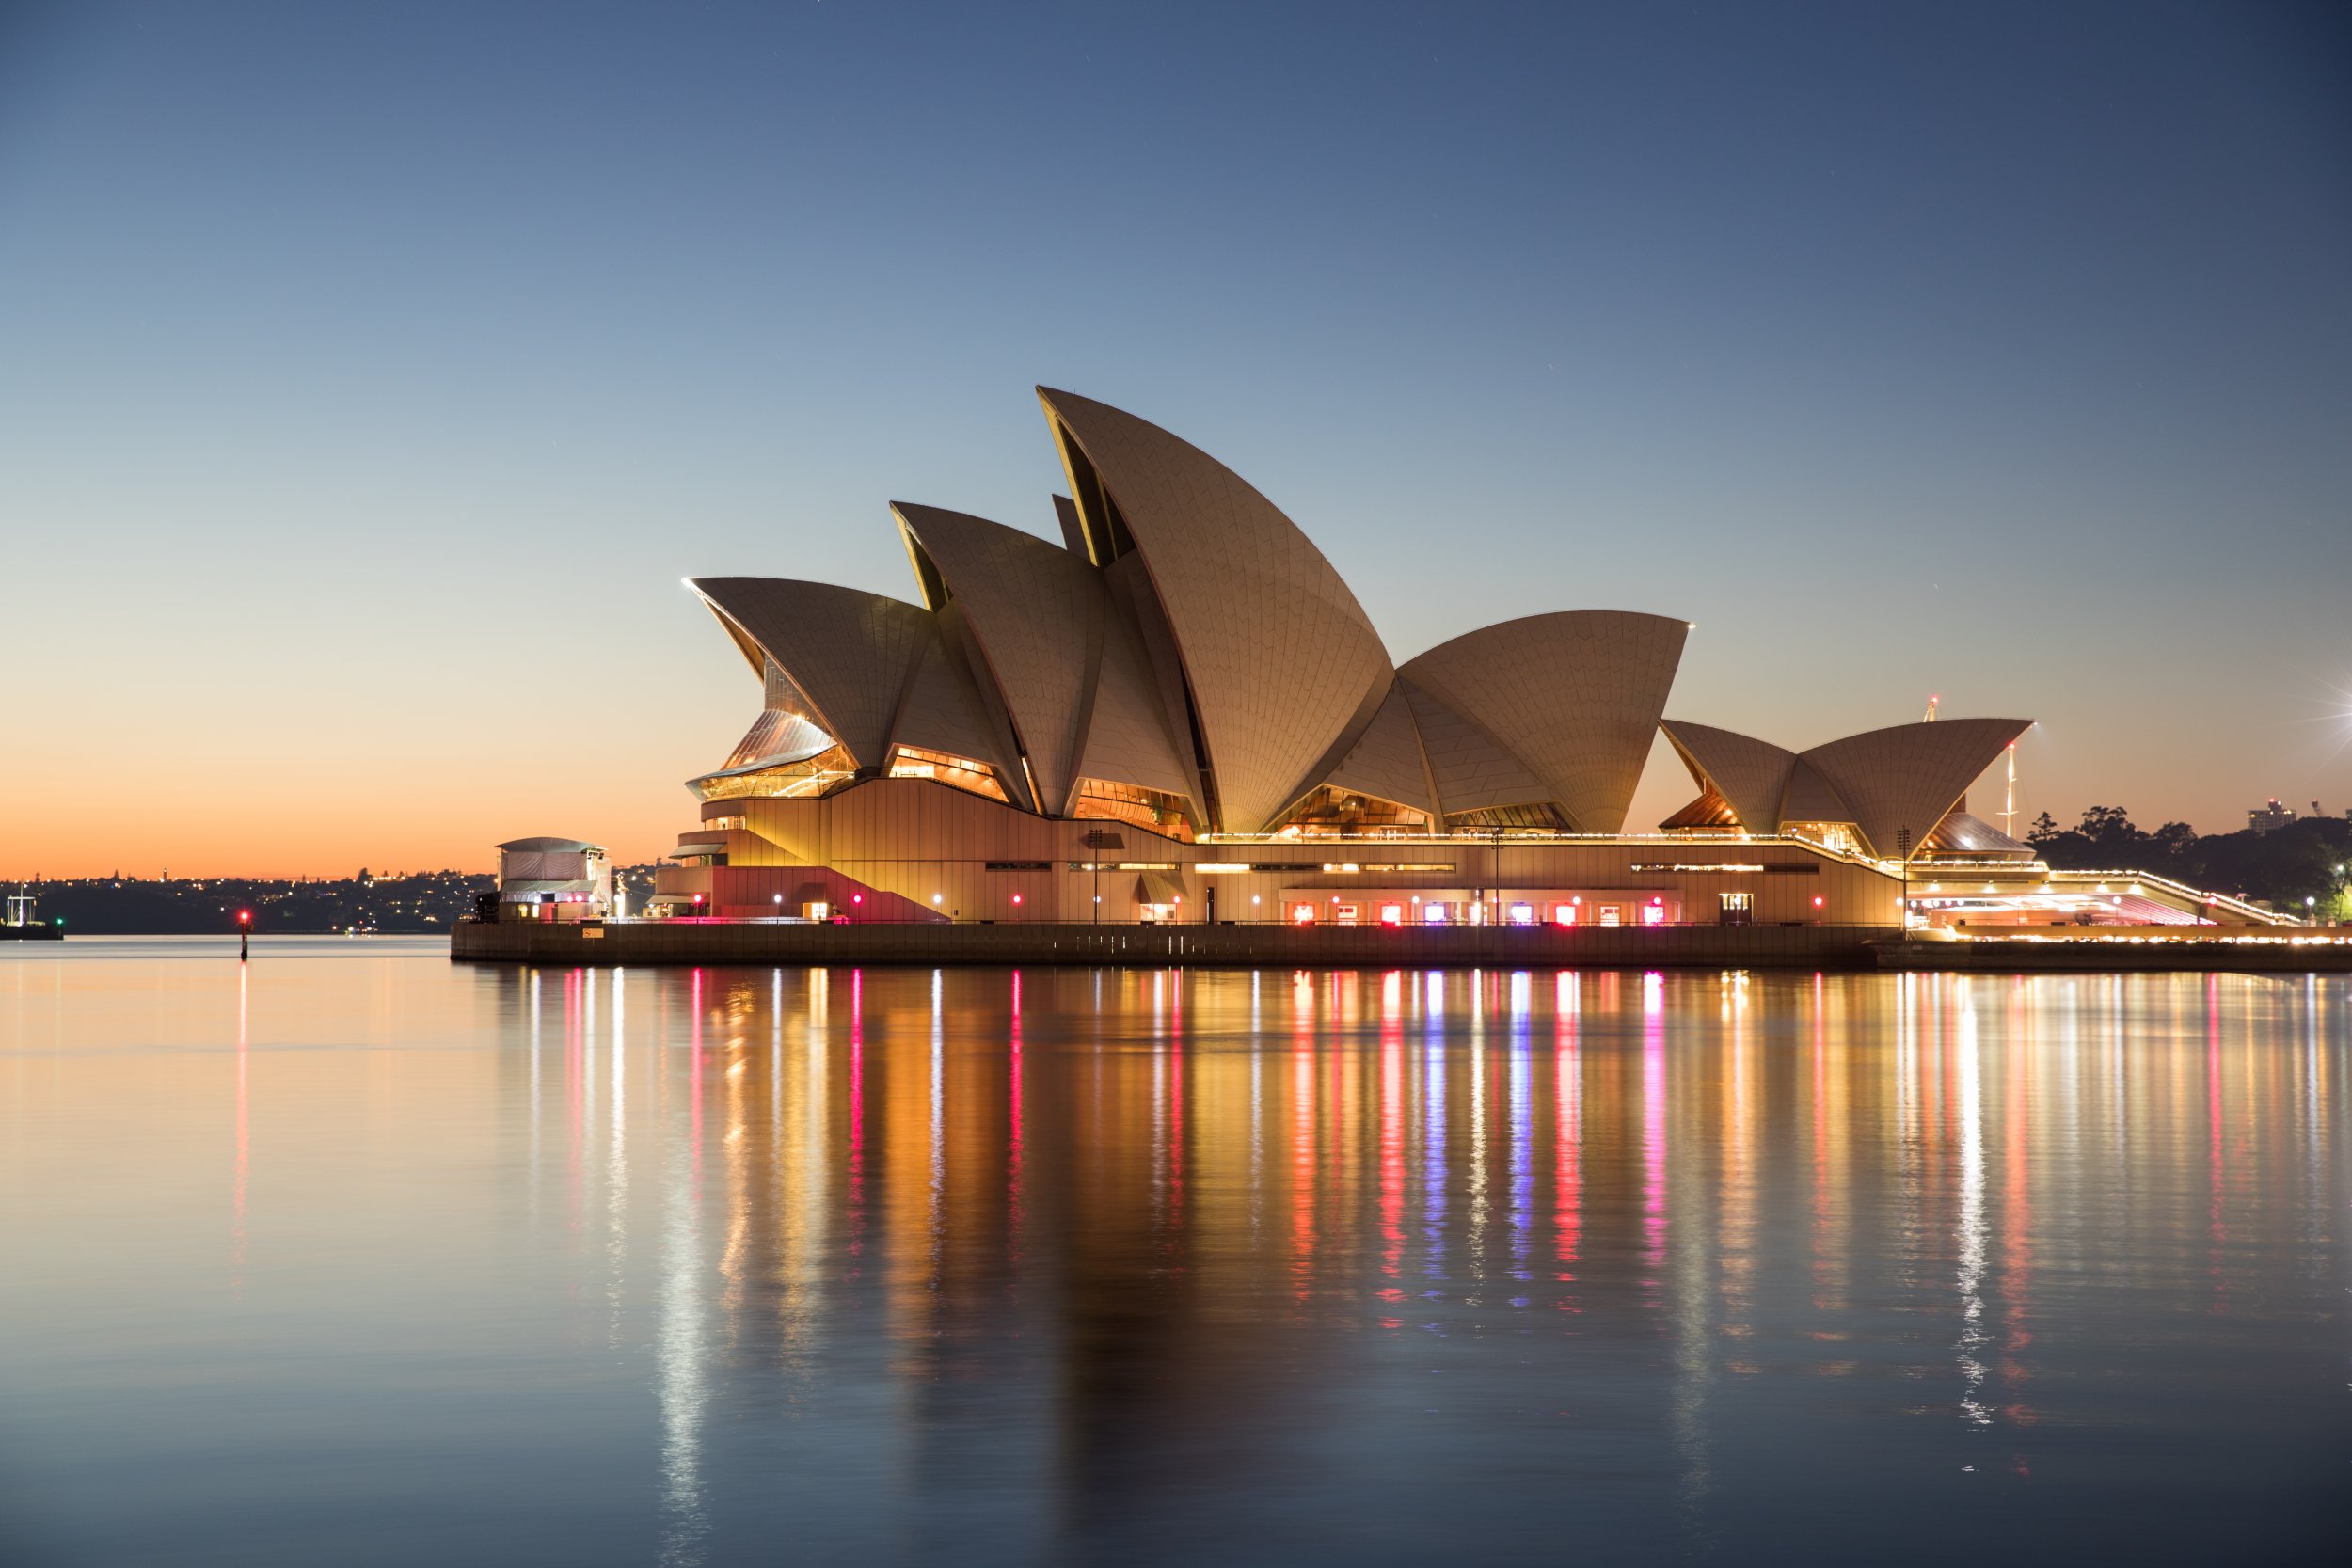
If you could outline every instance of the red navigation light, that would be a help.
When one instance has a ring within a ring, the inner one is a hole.
[[[853,894],[852,900],[854,904],[862,904],[863,900],[862,893],[858,894]]]
[[[1011,895],[1011,901],[1015,906],[1020,905],[1023,901],[1023,895],[1016,893]]]
[[[249,910],[240,910],[237,918],[241,925],[250,924],[251,918],[251,913]]]
[[[1818,895],[1813,896],[1812,901],[1812,906],[1817,909],[1824,907],[1825,900],[1823,896]]]

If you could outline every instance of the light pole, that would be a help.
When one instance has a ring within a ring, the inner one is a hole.
[[[1101,854],[1103,850],[1123,848],[1123,838],[1117,833],[1103,830],[1090,830],[1084,835],[1084,842],[1089,852],[1089,864],[1092,875],[1092,899],[1090,923],[1099,923],[1102,898],[1100,893]]]
[[[1912,830],[1905,826],[1898,829],[1897,842],[1901,863],[1902,893],[1899,907],[1899,930],[1907,941],[1909,928],[1908,871],[1912,842]]]
[[[1490,825],[1489,832],[1491,836],[1489,891],[1492,896],[1487,925],[1499,924],[1501,908],[1500,888],[1500,851],[1504,834],[1504,828],[1500,822]]]

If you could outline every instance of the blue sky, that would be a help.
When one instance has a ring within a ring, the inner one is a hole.
[[[2096,801],[2219,830],[2265,794],[2352,807],[2352,32],[2338,10],[2288,7],[949,7],[827,3],[756,7],[10,6],[0,19],[0,531],[16,668],[0,699],[13,758],[0,782],[0,873],[481,864],[497,838],[551,831],[649,855],[693,816],[679,781],[720,758],[757,707],[756,687],[677,579],[736,571],[814,578],[914,596],[884,502],[946,504],[1048,533],[1058,472],[1029,388],[1046,382],[1132,408],[1227,460],[1309,530],[1404,657],[1480,623],[1551,608],[1645,609],[1698,622],[1669,712],[1798,745],[1945,710],[2035,716],[2024,804],[2068,818]],[[1653,821],[1690,792],[1661,752],[1636,812]]]

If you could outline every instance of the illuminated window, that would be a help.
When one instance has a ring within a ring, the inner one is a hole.
[[[1292,836],[1372,835],[1427,832],[1432,820],[1427,813],[1356,790],[1343,790],[1327,784],[1316,787],[1284,821],[1280,831]]]
[[[1535,911],[1533,903],[1516,902],[1509,906],[1509,920],[1514,925],[1533,925],[1535,920]]]
[[[1450,917],[1447,906],[1441,903],[1430,902],[1423,906],[1422,911],[1422,919],[1424,924],[1438,925],[1446,924]]]
[[[1667,911],[1660,903],[1654,902],[1643,908],[1642,916],[1643,924],[1646,926],[1663,925]]]
[[[977,795],[1001,801],[1009,801],[992,767],[977,760],[909,747],[896,749],[887,775],[892,778],[930,779]]]
[[[1299,902],[1293,905],[1291,909],[1291,918],[1294,923],[1302,925],[1314,923],[1317,913],[1315,905],[1310,902]]]
[[[1552,911],[1552,917],[1554,924],[1562,926],[1571,926],[1577,923],[1579,912],[1578,905],[1572,901],[1554,904]]]
[[[1567,832],[1572,831],[1569,824],[1557,809],[1549,803],[1527,804],[1489,807],[1449,814],[1446,825],[1453,830],[1505,829],[1529,832]]]
[[[1786,823],[1783,831],[1788,836],[1804,839],[1842,854],[1859,855],[1865,852],[1851,824],[1841,822],[1809,821]]]
[[[1196,836],[1197,829],[1191,818],[1189,805],[1183,798],[1157,790],[1088,778],[1080,779],[1071,805],[1071,815],[1076,818],[1123,821],[1186,843]]]
[[[1357,904],[1335,902],[1333,906],[1333,918],[1335,923],[1343,925],[1354,925],[1359,923],[1360,906]]]
[[[805,798],[822,795],[855,779],[856,764],[846,748],[837,744],[811,758],[740,771],[717,773],[695,781],[690,785],[702,800],[744,799]]]
[[[1384,903],[1379,906],[1379,922],[1385,926],[1400,926],[1404,919],[1404,907],[1398,903]]]
[[[1613,927],[1622,925],[1622,911],[1620,906],[1613,905],[1601,905],[1598,913],[1598,924],[1604,927]]]

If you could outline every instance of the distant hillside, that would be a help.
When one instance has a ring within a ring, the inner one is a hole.
[[[38,897],[37,917],[62,924],[70,935],[151,935],[233,932],[239,910],[251,910],[256,933],[438,932],[472,911],[476,896],[496,890],[493,876],[448,871],[377,876],[364,870],[350,879],[328,880],[224,878],[174,879],[118,878],[39,881],[21,886]],[[630,909],[640,908],[652,888],[653,865],[616,869],[615,882],[627,889]]]

